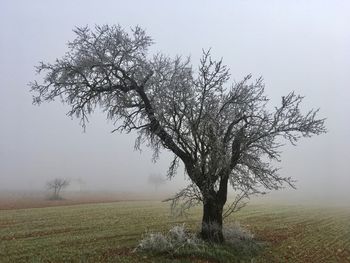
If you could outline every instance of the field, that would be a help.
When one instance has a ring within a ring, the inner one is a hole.
[[[198,229],[201,213],[200,208],[196,209],[186,218],[171,218],[168,204],[156,201],[123,201],[97,204],[85,204],[23,209],[0,210],[0,262],[218,262],[218,260],[195,257],[170,257],[166,255],[156,255],[133,253],[133,249],[146,231],[167,231],[172,225],[185,222],[187,226],[194,230]],[[249,229],[255,234],[256,240],[264,243],[263,251],[251,262],[350,262],[350,209],[342,208],[261,204],[254,204],[247,207],[228,220],[238,220],[244,227]]]

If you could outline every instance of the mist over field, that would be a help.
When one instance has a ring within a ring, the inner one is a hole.
[[[179,168],[177,177],[156,188],[147,180],[150,174],[166,174],[171,155],[164,150],[156,163],[152,163],[152,152],[144,145],[142,152],[134,151],[135,134],[110,133],[115,127],[98,109],[91,117],[85,133],[77,120],[65,116],[69,108],[59,102],[45,103],[39,107],[32,105],[32,95],[27,84],[37,78],[34,67],[42,60],[52,62],[67,51],[66,43],[74,37],[72,30],[77,26],[106,24],[120,24],[124,29],[140,24],[157,43],[151,48],[151,53],[160,51],[170,55],[191,56],[193,65],[197,67],[202,49],[212,48],[213,56],[219,58],[231,69],[231,80],[238,81],[251,72],[254,78],[263,76],[271,107],[280,103],[281,97],[293,90],[305,97],[302,109],[320,108],[320,117],[327,118],[325,125],[329,133],[299,141],[297,147],[286,144],[283,149],[280,173],[284,176],[292,176],[296,181],[297,190],[286,189],[262,198],[265,200],[283,200],[302,203],[307,202],[348,205],[350,201],[350,174],[349,170],[350,126],[349,82],[350,68],[350,1],[283,1],[227,1],[178,1],[174,2],[156,1],[66,1],[0,1],[0,193],[44,191],[48,181],[59,176],[72,180],[66,191],[104,192],[137,196],[167,196],[187,184],[183,167]]]

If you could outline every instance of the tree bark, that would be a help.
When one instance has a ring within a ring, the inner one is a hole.
[[[201,235],[202,239],[212,242],[217,243],[223,243],[224,239],[222,230],[223,220],[223,205],[215,199],[207,199],[203,204],[203,213],[202,224]]]

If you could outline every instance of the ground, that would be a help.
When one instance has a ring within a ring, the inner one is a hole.
[[[208,259],[199,257],[171,257],[167,255],[154,255],[133,253],[133,249],[145,233],[149,231],[167,231],[172,225],[185,222],[187,226],[195,231],[199,227],[201,212],[200,208],[194,209],[187,218],[171,218],[168,204],[157,201],[127,201],[104,203],[66,205],[69,201],[63,201],[61,206],[22,209],[0,210],[0,262],[221,262],[212,258]],[[261,253],[251,262],[315,262],[319,263],[328,262],[350,262],[350,208],[262,204],[251,204],[227,221],[237,220],[245,227],[254,233],[257,241],[265,243]]]

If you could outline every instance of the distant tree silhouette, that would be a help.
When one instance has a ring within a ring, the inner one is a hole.
[[[69,181],[66,179],[58,178],[56,178],[51,181],[47,182],[47,188],[53,192],[49,198],[51,200],[61,200],[62,198],[60,195],[61,190],[65,188],[69,185]]]
[[[150,174],[148,178],[148,183],[154,185],[156,191],[158,190],[159,186],[160,186],[166,183],[166,178],[165,178],[160,174]]]
[[[76,179],[77,182],[79,186],[79,192],[82,192],[83,186],[87,183],[80,177]]]

